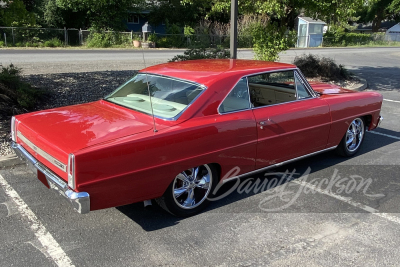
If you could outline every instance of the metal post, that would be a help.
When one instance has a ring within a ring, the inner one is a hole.
[[[65,26],[64,28],[64,36],[65,46],[67,46],[67,31]]]
[[[131,42],[133,41],[133,32],[132,30],[130,34]]]
[[[7,44],[6,33],[4,33],[5,45],[7,48]]]
[[[13,45],[15,45],[14,31],[14,28],[12,28],[12,35]]]
[[[231,19],[230,24],[231,22],[230,35],[230,58],[232,59],[236,59],[237,57],[237,28],[238,8],[238,0],[231,0]]]

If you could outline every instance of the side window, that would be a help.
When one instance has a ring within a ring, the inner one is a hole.
[[[307,89],[306,88],[303,81],[299,78],[297,74],[295,76],[295,81],[297,93],[297,99],[302,99],[311,97],[311,95]]]
[[[284,71],[267,73],[258,75],[252,76],[248,78],[249,83],[249,87],[252,105],[255,107],[258,107],[276,104],[293,101],[296,100],[296,93],[294,71],[290,70],[291,71]]]
[[[247,80],[246,78],[242,78],[235,86],[224,100],[221,105],[220,104],[219,111],[220,113],[224,113],[242,110],[251,108],[250,107],[249,95],[248,91]]]

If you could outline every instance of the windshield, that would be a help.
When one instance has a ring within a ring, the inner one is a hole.
[[[152,114],[151,104],[152,103],[153,111],[155,116],[168,119],[173,119],[185,109],[205,88],[204,86],[198,84],[169,77],[139,73],[130,80],[104,99],[116,104],[148,114]],[[148,87],[145,81],[148,81],[151,98],[151,103],[150,102]]]

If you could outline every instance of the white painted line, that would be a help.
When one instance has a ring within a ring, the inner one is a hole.
[[[308,188],[318,192],[329,196],[344,202],[355,207],[356,207],[373,214],[377,216],[398,224],[400,224],[400,218],[395,216],[393,216],[387,213],[382,213],[377,210],[373,208],[360,203],[354,201],[347,197],[344,197],[333,193],[327,190],[323,190],[312,184],[299,180],[293,180],[292,182]]]
[[[16,203],[19,213],[28,219],[30,228],[40,242],[44,249],[55,263],[57,266],[64,267],[70,267],[74,266],[69,258],[57,242],[38,219],[37,217],[24,201],[20,197],[16,191],[12,188],[4,178],[0,174],[0,185],[4,190],[6,195],[12,200]]]
[[[400,101],[393,100],[387,99],[382,99],[385,101],[391,102],[400,103]]]
[[[400,137],[395,136],[391,135],[384,134],[379,132],[374,131],[370,131],[367,133],[370,133],[384,136],[399,140],[400,140]]]

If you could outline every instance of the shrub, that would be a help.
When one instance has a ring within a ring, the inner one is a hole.
[[[117,45],[129,45],[131,44],[130,39],[126,34],[126,36],[118,32],[96,32],[92,30],[88,38],[87,43],[87,47],[100,48],[105,48]]]
[[[219,48],[208,49],[204,48],[192,48],[192,49],[185,50],[184,55],[178,55],[168,61],[170,62],[174,62],[190,60],[203,59],[218,59],[229,58],[230,54],[229,50],[227,50]]]
[[[10,115],[16,113],[32,110],[34,109],[37,103],[45,94],[44,90],[32,87],[31,85],[21,80],[21,70],[12,64],[10,66],[6,67],[1,66],[0,79],[0,109],[1,113]]]
[[[344,32],[344,30],[336,29],[332,29],[324,34],[323,45],[324,47],[347,46],[371,45],[387,44],[388,43],[383,41],[384,37],[384,33],[375,33],[371,34],[359,33],[354,33]]]
[[[160,37],[156,40],[156,46],[162,48],[179,48],[184,47],[186,43],[186,39],[184,35],[183,34],[181,35],[175,34],[177,35],[168,35]]]
[[[320,57],[310,54],[305,56],[305,54],[301,56],[295,57],[293,64],[295,64],[303,73],[307,78],[314,78],[319,77],[324,79],[333,80],[343,80],[351,78],[351,74],[345,69],[343,65],[337,65],[333,59],[324,57]]]
[[[5,45],[4,41],[0,41],[0,47],[4,47]]]
[[[253,42],[254,48],[255,58],[259,60],[274,61],[279,59],[278,52],[284,51],[294,46],[296,38],[294,32],[287,32],[284,27],[279,27],[277,23],[269,23],[265,24],[259,23],[253,26],[252,32]]]
[[[57,38],[51,38],[53,39],[44,42],[43,46],[46,47],[62,47],[64,45],[62,41]]]

